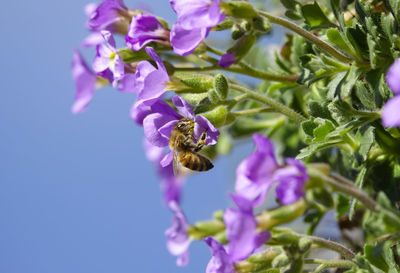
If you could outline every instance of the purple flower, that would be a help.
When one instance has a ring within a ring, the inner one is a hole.
[[[400,127],[400,57],[390,66],[387,72],[386,77],[386,82],[389,87],[395,95],[395,96],[388,101],[384,106],[382,112],[382,120],[383,124],[387,127],[396,127],[396,126]]]
[[[190,240],[188,232],[189,225],[181,209],[177,203],[172,200],[169,204],[170,209],[173,211],[174,215],[171,227],[164,233],[167,237],[167,248],[172,255],[178,256],[177,263],[178,266],[184,266],[188,264],[189,258],[189,254],[188,249],[190,244]]]
[[[153,48],[149,47],[144,48],[149,55],[154,60],[157,65],[157,69],[147,61],[142,61],[137,64],[136,71],[133,86],[134,91],[139,95],[131,110],[131,116],[138,124],[142,124],[144,118],[150,111],[150,106],[156,102],[166,91],[166,83],[170,80],[166,69],[162,61]]]
[[[208,237],[203,240],[207,243],[207,244],[211,250],[212,254],[212,257],[209,262],[206,269],[206,273],[233,273],[235,272],[234,265],[222,244],[218,242],[218,241],[211,237]]]
[[[194,51],[201,41],[206,38],[211,28],[221,22],[226,17],[221,11],[219,5],[220,0],[170,0],[170,3],[173,9],[177,14],[178,18],[177,22],[173,25],[171,32],[170,40],[174,50],[174,52],[180,55],[187,55]]]
[[[176,95],[171,99],[180,114],[177,113],[173,108],[163,101],[159,100],[151,106],[151,113],[146,116],[143,121],[144,133],[149,142],[156,146],[163,147],[168,145],[171,132],[178,121],[184,117],[191,119],[195,122],[193,135],[195,139],[199,139],[200,135],[205,131],[207,131],[207,137],[205,141],[205,145],[212,145],[216,144],[219,131],[204,117],[199,115],[195,116],[191,106],[182,98]],[[164,164],[168,163],[167,159]],[[171,156],[168,157],[172,160]]]
[[[129,48],[135,51],[139,50],[145,45],[151,42],[165,43],[169,44],[169,31],[165,29],[157,19],[157,18],[152,15],[148,14],[139,14],[133,17],[128,30],[128,34],[125,38],[126,43]]]
[[[227,53],[223,55],[222,54],[220,61],[218,63],[220,67],[226,68],[232,65],[236,62],[236,55],[233,53]]]
[[[252,201],[254,206],[262,203],[268,190],[274,182],[278,182],[277,191],[278,198],[283,204],[288,204],[293,202],[304,196],[303,188],[305,183],[309,178],[302,163],[294,159],[287,159],[287,166],[278,166],[275,158],[273,146],[269,139],[259,134],[254,134],[253,137],[256,147],[256,151],[243,161],[239,165],[236,172],[236,182],[235,189],[238,194]]]
[[[166,150],[163,148],[155,146],[149,143],[145,138],[144,145],[146,156],[156,166],[157,172],[161,179],[161,189],[163,194],[163,198],[166,204],[169,204],[172,200],[179,204],[181,194],[181,190],[183,181],[183,178],[179,176],[177,178],[174,174],[172,164],[166,165],[165,167],[161,166],[160,162],[165,156]]]
[[[72,107],[71,111],[74,113],[79,113],[85,110],[88,105],[92,99],[94,95],[96,88],[96,81],[97,77],[95,73],[91,71],[83,59],[78,50],[74,50],[73,54],[72,69],[72,75],[75,82],[76,91],[75,96],[75,101]]]
[[[124,4],[122,0],[104,0],[101,4],[97,6],[94,4],[90,4],[86,6],[85,11],[89,18],[87,26],[91,31],[95,31],[108,30],[112,32],[117,32],[122,34],[126,34],[127,26],[130,19],[127,8]]]
[[[232,209],[230,208],[225,211],[223,219],[226,227],[227,237],[229,241],[228,248],[229,257],[234,262],[246,259],[250,255],[258,248],[264,244],[271,236],[269,232],[265,232],[257,233],[257,223],[253,213],[253,207],[251,202],[245,198],[239,195],[231,195],[232,200],[234,201],[238,208],[239,209]]]

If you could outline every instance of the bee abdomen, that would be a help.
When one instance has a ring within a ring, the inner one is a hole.
[[[181,165],[192,170],[197,171],[205,171],[209,170],[214,167],[213,166],[213,165],[209,159],[203,156],[193,152],[188,151],[184,151],[179,154],[178,159]]]

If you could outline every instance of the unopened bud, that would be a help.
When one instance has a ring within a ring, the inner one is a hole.
[[[247,32],[251,30],[252,26],[252,25],[249,21],[245,20],[244,20],[240,23],[240,27],[241,26],[243,30]]]
[[[220,221],[223,221],[224,210],[217,210],[219,211],[215,211],[213,215],[213,218]]]
[[[226,119],[228,111],[227,111],[226,107],[222,106],[218,106],[212,110],[204,113],[201,113],[201,115],[208,119],[215,127],[220,127],[225,124],[224,123]]]
[[[238,24],[234,24],[231,29],[231,38],[234,40],[236,40],[240,38],[245,34],[245,30],[239,25]]]
[[[229,125],[233,123],[236,119],[236,117],[233,113],[229,112],[228,112],[224,125]]]
[[[221,2],[220,5],[221,9],[226,15],[238,18],[253,18],[257,16],[258,15],[257,13],[249,2],[245,1],[230,1],[226,2]]]
[[[200,233],[202,238],[213,235],[222,231],[226,228],[225,227],[224,223],[218,220],[213,220],[209,221],[197,222],[193,227],[197,232],[199,235]]]
[[[217,31],[221,31],[232,28],[233,24],[234,26],[234,21],[233,21],[229,19],[226,19],[220,23],[213,28],[213,30]]]
[[[120,56],[124,63],[131,63],[140,61],[145,60],[148,58],[148,55],[144,49],[142,49],[138,51],[134,51],[129,48],[123,48],[118,50],[117,54]]]
[[[308,239],[310,238],[303,237],[299,239],[298,246],[300,252],[303,253],[309,250],[312,244],[312,240]]]
[[[196,90],[200,93],[201,92],[206,92],[211,88],[213,87],[213,79],[211,76],[198,74],[194,74],[187,77],[184,76],[180,77],[181,82],[185,84],[187,86],[194,90]]]
[[[255,30],[265,33],[269,33],[271,30],[271,26],[267,18],[259,16],[254,18],[253,19],[253,25]]]
[[[290,263],[290,259],[289,258],[286,254],[282,253],[273,259],[272,264],[272,265],[274,268],[278,268],[286,266]]]
[[[272,239],[279,244],[283,244],[284,245],[296,243],[298,242],[298,236],[289,230],[288,231],[284,231],[272,236]]]
[[[218,97],[217,91],[213,88],[212,88],[208,90],[208,97],[211,103],[214,104],[218,104],[220,100],[219,95]]]
[[[227,98],[229,86],[228,87],[228,82],[224,75],[222,74],[217,74],[214,78],[214,88],[218,96],[221,100],[225,100]]]

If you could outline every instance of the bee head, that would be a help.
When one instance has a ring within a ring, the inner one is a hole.
[[[182,133],[187,134],[191,134],[193,133],[194,125],[194,121],[190,119],[186,118],[182,118],[184,119],[179,120],[175,126],[175,130],[176,129]]]

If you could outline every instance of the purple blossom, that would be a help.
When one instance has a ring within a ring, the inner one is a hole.
[[[163,101],[159,100],[151,106],[151,114],[149,114],[143,119],[143,124],[145,135],[149,142],[156,146],[163,147],[168,145],[171,132],[178,121],[184,117],[185,117],[195,121],[193,137],[197,140],[204,131],[207,131],[207,137],[205,141],[205,145],[212,145],[216,144],[219,131],[205,118],[199,115],[195,116],[191,106],[182,98],[176,95],[171,99],[180,114],[177,113],[173,108]],[[168,163],[167,159],[164,164]],[[168,157],[172,160],[171,156]]]
[[[128,34],[125,38],[126,43],[129,48],[135,51],[140,50],[143,46],[151,42],[169,43],[169,31],[165,29],[155,16],[148,14],[139,14],[133,17],[128,30]]]
[[[387,127],[400,127],[400,57],[391,65],[387,71],[386,78],[386,82],[389,87],[395,95],[395,96],[388,101],[384,106],[382,112],[382,120],[383,124]]]
[[[79,113],[85,110],[88,105],[92,99],[94,95],[96,88],[96,81],[97,77],[95,73],[91,71],[85,62],[78,50],[74,50],[73,54],[72,67],[72,75],[75,83],[76,91],[74,98],[75,100],[71,110],[74,113]]]
[[[288,204],[293,202],[304,196],[303,188],[305,183],[309,178],[302,163],[294,159],[287,159],[287,165],[283,166],[278,165],[275,158],[273,146],[270,140],[259,134],[254,134],[253,137],[256,147],[256,151],[243,161],[239,165],[236,172],[236,182],[235,189],[238,194],[252,201],[254,206],[262,203],[268,190],[275,181],[279,184],[276,189],[279,200],[284,204]]]
[[[230,208],[225,211],[223,219],[226,227],[227,237],[229,241],[228,248],[229,257],[234,262],[246,259],[250,255],[258,248],[264,244],[271,236],[269,232],[263,232],[259,233],[256,231],[257,227],[257,223],[253,213],[253,203],[239,195],[231,195],[232,200],[234,201],[238,208],[239,209],[232,209]]]
[[[190,243],[190,239],[188,233],[189,225],[181,209],[177,203],[173,201],[169,202],[169,207],[174,214],[171,227],[164,233],[167,237],[167,248],[172,255],[178,256],[177,263],[178,266],[184,266],[188,264],[189,258],[189,251],[188,251]]]
[[[173,172],[173,168],[172,164],[166,165],[165,167],[161,166],[161,161],[165,156],[166,152],[164,148],[159,147],[155,146],[150,143],[145,139],[144,145],[146,156],[151,162],[153,162],[156,167],[157,172],[161,179],[161,189],[163,194],[163,198],[166,204],[168,204],[172,201],[179,203],[181,194],[181,190],[183,182],[183,178],[180,176],[176,177]]]
[[[210,249],[212,253],[212,257],[209,262],[206,269],[206,273],[234,273],[235,271],[234,265],[232,261],[226,251],[223,245],[212,237],[208,237],[203,240],[206,242]]]
[[[236,55],[233,53],[227,53],[223,55],[222,54],[221,58],[218,63],[220,67],[226,68],[232,65],[236,62]]]
[[[143,61],[139,62],[136,68],[136,72],[134,78],[133,86],[133,90],[138,94],[137,100],[132,107],[131,112],[131,118],[135,120],[138,124],[142,124],[144,117],[149,114],[151,110],[150,106],[156,102],[166,91],[166,83],[170,80],[166,69],[162,61],[153,48],[149,47],[144,48],[148,54],[155,62],[158,68],[156,68],[147,61]]]
[[[174,50],[174,52],[180,55],[187,55],[194,51],[201,41],[207,37],[210,30],[224,19],[225,15],[221,11],[219,5],[220,0],[170,0],[170,3],[173,9],[177,14],[178,20],[173,26],[171,32],[170,40]]]
[[[129,21],[127,21],[129,17],[127,8],[124,4],[122,0],[104,0],[100,5],[90,4],[86,6],[85,11],[89,18],[87,23],[87,27],[92,31],[96,31],[107,30],[112,32],[116,32],[126,34],[127,25]]]

